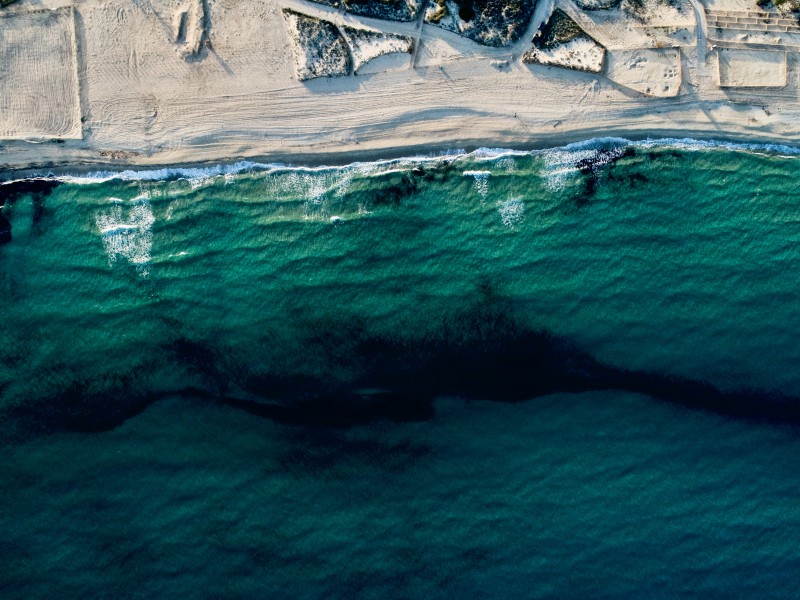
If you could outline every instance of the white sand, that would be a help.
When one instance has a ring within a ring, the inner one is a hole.
[[[664,98],[646,97],[601,75],[522,64],[536,22],[518,44],[509,48],[485,48],[440,27],[357,18],[304,0],[207,0],[211,26],[196,59],[184,59],[187,43],[176,40],[176,12],[189,10],[189,0],[75,0],[77,52],[38,52],[35,41],[28,41],[8,59],[7,49],[0,70],[40,102],[13,102],[14,95],[2,90],[2,129],[15,140],[2,141],[0,163],[6,168],[87,164],[152,165],[207,161],[231,161],[248,157],[287,162],[310,162],[409,154],[433,149],[481,146],[547,146],[599,135],[700,137],[800,143],[800,111],[795,60],[789,62],[788,84],[780,90],[719,88],[716,54],[706,47],[696,49],[697,31],[680,32],[694,12],[681,11],[675,27],[659,22],[658,35],[647,37],[652,27],[644,24],[627,43],[625,29],[593,13],[578,22],[593,26],[589,34],[605,45],[614,39],[625,50],[648,47],[636,41],[644,38],[680,46],[683,81],[681,95]],[[410,36],[415,40],[415,53],[386,71],[301,82],[297,79],[289,34],[280,10],[287,7],[343,24]],[[23,0],[3,11],[15,32],[24,30],[34,11],[54,8],[61,0]],[[69,83],[74,63],[78,68],[80,86]],[[569,0],[555,0],[572,14],[578,10]],[[58,73],[62,83],[54,83],[41,73]],[[54,138],[69,138],[63,143],[31,143]],[[3,27],[0,48],[8,47]]]
[[[787,69],[786,52],[721,48],[717,50],[718,56],[719,80],[720,86],[731,87],[784,87],[787,82]]]
[[[81,130],[72,10],[68,6],[52,10],[38,11],[15,15],[0,14],[0,139],[39,138],[81,139]]]
[[[682,80],[681,58],[679,49],[649,49],[645,48],[634,50],[617,50],[609,52],[606,60],[605,75],[610,79],[633,90],[655,97],[676,97],[680,92]]]

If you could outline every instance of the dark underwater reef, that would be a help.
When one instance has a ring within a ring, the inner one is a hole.
[[[14,204],[23,197],[30,195],[32,199],[34,208],[32,217],[33,225],[37,225],[43,216],[45,200],[60,183],[54,180],[36,179],[16,181],[0,185],[0,245],[10,242],[12,238],[12,230],[11,223],[7,217],[8,211],[13,210]]]
[[[755,391],[723,392],[709,383],[623,369],[603,364],[568,341],[544,331],[530,329],[503,311],[499,305],[487,304],[445,316],[431,333],[404,332],[393,337],[372,333],[365,323],[328,321],[299,323],[295,333],[304,358],[276,366],[265,363],[238,364],[230,351],[211,342],[177,336],[171,343],[153,349],[153,365],[139,365],[128,374],[107,373],[87,381],[78,374],[54,396],[19,400],[2,411],[4,438],[15,438],[58,431],[98,432],[113,429],[163,397],[181,395],[202,402],[216,402],[285,424],[304,426],[344,427],[376,420],[414,421],[430,418],[435,397],[447,396],[505,402],[525,401],[547,394],[615,390],[644,394],[663,401],[743,419],[784,424],[800,424],[800,398]],[[147,373],[157,367],[189,372],[190,384],[178,389],[160,389],[149,380]]]

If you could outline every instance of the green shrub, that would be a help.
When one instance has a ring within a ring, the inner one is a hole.
[[[537,46],[543,49],[554,47],[571,41],[585,34],[573,19],[562,10],[556,7],[547,23],[541,28]]]

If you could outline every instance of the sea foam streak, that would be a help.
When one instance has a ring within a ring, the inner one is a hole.
[[[152,226],[155,220],[148,196],[144,194],[129,201],[131,206],[126,215],[122,214],[124,201],[118,198],[109,198],[114,204],[111,210],[95,215],[95,221],[98,229],[110,264],[113,264],[118,256],[126,258],[131,264],[135,265],[140,274],[148,276],[152,245]]]
[[[520,156],[544,156],[553,188],[557,189],[563,185],[565,176],[574,171],[568,164],[591,156],[599,150],[614,147],[632,146],[636,148],[673,148],[683,150],[699,150],[720,149],[745,152],[775,154],[788,157],[800,155],[800,147],[779,144],[730,142],[713,140],[698,140],[690,138],[659,138],[634,141],[623,138],[605,137],[586,140],[548,149],[522,150],[483,147],[470,152],[458,149],[442,153],[366,162],[356,162],[340,166],[295,166],[283,163],[267,163],[247,161],[198,167],[169,167],[158,169],[130,169],[122,171],[98,171],[80,175],[46,175],[27,177],[23,179],[51,179],[73,184],[95,184],[114,180],[127,181],[156,181],[172,179],[183,179],[199,183],[222,176],[228,183],[234,175],[251,172],[279,173],[284,172],[312,173],[333,172],[344,173],[379,174],[405,170],[416,165],[433,162],[452,160],[496,161],[501,168],[509,164],[500,162],[505,158]]]
[[[502,202],[498,202],[498,211],[505,226],[509,228],[513,228],[517,224],[524,218],[524,204],[521,198],[511,198]]]
[[[488,180],[491,173],[490,171],[476,171],[468,170],[463,172],[463,176],[474,177],[474,185],[476,190],[483,200],[487,199],[488,193]]]

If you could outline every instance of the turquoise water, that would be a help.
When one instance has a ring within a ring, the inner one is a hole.
[[[534,153],[487,152],[309,169],[250,164],[214,169],[60,177],[58,185],[22,182],[0,187],[0,387],[2,514],[0,593],[5,597],[140,597],[192,595],[247,597],[793,597],[798,578],[800,369],[798,282],[800,219],[797,162],[790,149],[751,149],[605,140]]]

